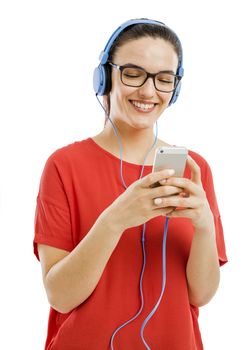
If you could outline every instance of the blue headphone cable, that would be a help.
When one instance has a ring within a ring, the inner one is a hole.
[[[166,249],[167,235],[169,219],[166,215],[166,219],[165,221],[163,238],[162,249],[162,285],[161,292],[159,298],[157,302],[152,310],[143,322],[141,328],[140,332],[141,338],[146,348],[146,349],[151,350],[149,346],[144,338],[144,330],[147,324],[154,314],[158,308],[163,296],[165,290],[166,282]]]
[[[158,308],[163,296],[165,290],[166,282],[166,246],[168,226],[169,219],[166,215],[166,218],[164,228],[162,248],[162,286],[160,295],[154,307],[145,319],[142,324],[140,331],[140,336],[147,350],[151,350],[144,337],[144,331],[147,324],[154,314]],[[139,284],[140,296],[141,304],[140,308],[136,314],[130,319],[118,327],[113,333],[110,340],[110,344],[111,350],[115,350],[114,347],[114,339],[117,333],[123,328],[133,321],[139,316],[142,311],[144,306],[143,283],[143,278],[145,270],[146,264],[145,236],[146,228],[146,223],[143,224],[141,243],[142,243],[143,262],[141,272]],[[116,127],[109,116],[107,116],[112,126],[116,136],[120,149],[120,177],[123,185],[126,190],[127,186],[124,180],[123,176],[122,157],[123,151],[122,146]],[[155,145],[157,141],[158,133],[158,127],[156,121],[156,129],[155,138],[153,143],[151,147],[145,155],[140,175],[140,179],[143,174],[145,163],[146,158]],[[104,107],[96,94],[96,98],[103,109],[106,115],[108,115]]]

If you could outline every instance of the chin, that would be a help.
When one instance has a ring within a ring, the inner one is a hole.
[[[153,126],[156,121],[156,120],[151,119],[153,120],[145,121],[140,121],[134,120],[129,123],[129,125],[135,128],[136,129],[146,129],[153,128]]]
[[[137,126],[137,128],[149,128],[153,127],[154,123],[158,120],[159,116],[157,114],[156,116],[151,114],[149,115],[148,113],[144,115],[138,114],[134,113],[136,114],[129,115],[130,117],[129,119],[132,125]]]

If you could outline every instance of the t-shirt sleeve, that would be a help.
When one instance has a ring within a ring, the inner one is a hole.
[[[72,236],[70,212],[67,198],[61,174],[61,170],[59,166],[59,162],[53,154],[48,159],[46,163],[41,177],[35,212],[35,220],[34,224],[35,230],[33,245],[34,245],[34,253],[39,260],[37,245],[37,243],[44,244],[69,251],[73,250],[73,245]]]
[[[215,192],[214,187],[213,178],[211,170],[207,162],[205,166],[203,186],[211,209],[214,217],[216,236],[216,240],[220,266],[224,265],[228,260],[227,258],[225,244],[223,229],[221,218],[221,217],[218,206]]]

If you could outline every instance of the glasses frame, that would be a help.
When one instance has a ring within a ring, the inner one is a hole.
[[[121,74],[120,75],[121,81],[123,84],[123,85],[131,87],[140,87],[144,85],[148,79],[148,78],[152,78],[154,85],[155,89],[158,91],[165,93],[169,93],[175,91],[179,83],[182,78],[182,76],[175,74],[170,71],[166,70],[157,72],[158,73],[152,73],[148,72],[143,68],[139,66],[132,64],[118,65],[112,62],[108,62],[108,63],[110,66],[119,70]],[[123,70],[126,68],[136,68],[141,70],[146,73],[146,77],[143,83],[139,85],[136,85],[136,86],[124,83],[122,78]],[[158,74],[162,74],[160,73],[166,73],[172,75],[175,79],[174,87],[173,89],[169,91],[165,91],[157,88],[156,85],[155,79]]]

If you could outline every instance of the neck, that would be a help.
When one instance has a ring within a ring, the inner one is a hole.
[[[125,125],[125,127],[119,125],[115,123],[116,132],[117,132],[119,140],[118,143],[116,134],[114,131],[113,127],[109,121],[108,122],[103,132],[107,138],[111,143],[113,148],[119,153],[119,143],[120,142],[122,146],[123,154],[123,158],[134,162],[143,163],[144,157],[147,153],[154,143],[155,137],[153,130],[153,128],[139,129],[131,128]],[[155,150],[156,145],[154,145]]]

